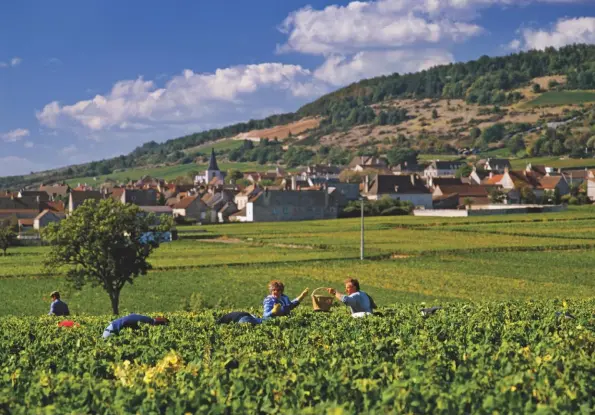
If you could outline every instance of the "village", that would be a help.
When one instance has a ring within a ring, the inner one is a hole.
[[[11,223],[19,232],[19,239],[34,239],[39,237],[39,231],[50,223],[60,221],[88,199],[112,198],[123,203],[135,204],[148,213],[172,216],[178,224],[207,224],[233,222],[263,222],[345,218],[348,205],[363,200],[373,203],[388,199],[399,202],[410,209],[415,216],[457,216],[477,214],[516,213],[536,212],[539,207],[548,211],[572,199],[571,192],[580,193],[584,200],[595,201],[595,169],[556,169],[542,165],[527,164],[524,170],[513,170],[508,159],[482,159],[471,165],[465,161],[431,161],[427,165],[406,163],[391,167],[383,157],[355,156],[346,167],[327,165],[310,165],[288,174],[281,167],[265,172],[243,172],[243,182],[250,184],[242,186],[219,169],[215,152],[212,150],[207,170],[195,177],[192,184],[181,184],[147,176],[135,181],[120,184],[108,182],[95,186],[84,183],[72,188],[66,184],[44,184],[35,189],[25,189],[0,193],[0,220]],[[467,177],[458,173],[464,168],[471,169]]]

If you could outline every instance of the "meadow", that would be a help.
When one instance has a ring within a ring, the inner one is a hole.
[[[587,91],[549,91],[541,94],[536,98],[525,104],[528,107],[534,107],[552,105],[566,105],[577,104],[595,101],[595,92]]]

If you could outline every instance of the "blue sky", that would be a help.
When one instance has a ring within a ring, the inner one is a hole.
[[[439,64],[474,59],[482,55],[501,55],[532,48],[557,47],[578,42],[595,43],[595,0],[419,0],[333,1],[263,0],[190,1],[118,0],[58,1],[7,0],[0,4],[0,175],[14,175],[124,154],[148,140],[160,141],[193,132],[281,112],[292,111],[323,94],[360,79],[395,72],[412,72]]]

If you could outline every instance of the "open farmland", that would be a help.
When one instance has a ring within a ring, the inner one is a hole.
[[[122,293],[122,309],[126,311],[175,311],[190,307],[191,301],[206,308],[221,303],[231,307],[259,307],[268,281],[280,277],[287,283],[289,294],[297,294],[303,287],[338,286],[347,275],[359,278],[364,286],[383,304],[438,299],[453,301],[488,299],[569,297],[586,298],[595,296],[591,269],[579,265],[592,263],[595,258],[595,208],[583,207],[560,213],[548,214],[495,216],[480,218],[461,218],[379,217],[366,219],[365,261],[359,261],[360,219],[287,223],[242,224],[185,227],[180,229],[180,240],[161,246],[151,258],[154,270],[131,286],[125,287]],[[48,270],[41,267],[46,247],[10,248],[8,257],[0,257],[0,283],[7,296],[0,306],[0,314],[41,314],[48,306],[46,295],[54,289],[60,289],[75,312],[101,314],[109,312],[109,300],[101,290],[91,288],[75,291],[68,287],[60,269]]]
[[[594,405],[595,341],[595,280],[592,265],[595,261],[595,208],[582,206],[562,213],[461,218],[378,217],[366,219],[366,260],[359,261],[359,219],[289,223],[239,224],[180,228],[180,240],[161,246],[150,259],[155,269],[122,291],[120,311],[168,316],[169,327],[142,327],[105,341],[99,335],[111,319],[109,299],[101,289],[89,287],[77,292],[68,286],[60,269],[46,270],[41,266],[47,247],[10,248],[8,257],[0,257],[0,283],[4,297],[0,307],[0,372],[0,413],[22,414],[37,413],[341,413],[540,413],[589,414]],[[287,295],[294,296],[305,287],[340,286],[346,277],[356,277],[380,306],[380,315],[352,320],[346,308],[336,303],[329,314],[311,312],[308,300],[288,318],[278,318],[261,325],[215,325],[215,320],[226,311],[245,309],[259,314],[267,283],[274,278],[285,282]],[[56,320],[47,316],[48,293],[59,288],[80,327],[69,329],[56,327]],[[426,319],[418,311],[423,307],[439,305],[444,308]]]

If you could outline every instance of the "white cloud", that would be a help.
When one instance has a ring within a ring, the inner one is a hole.
[[[521,47],[521,41],[518,39],[513,39],[507,46],[506,44],[506,48],[514,51],[518,51]]]
[[[0,61],[0,68],[4,68],[15,67],[19,65],[22,61],[22,59],[18,57],[13,57],[10,61],[6,62],[4,62]]]
[[[303,95],[302,83],[308,81],[311,76],[310,71],[297,65],[287,65],[279,63],[262,63],[264,64],[241,66],[219,69],[212,73],[199,74],[187,69],[180,75],[173,77],[163,88],[159,88],[151,81],[146,81],[142,78],[117,82],[107,95],[96,95],[93,99],[80,101],[71,105],[63,105],[55,101],[48,104],[36,115],[42,125],[52,128],[82,128],[96,132],[108,130],[143,130],[158,124],[182,125],[193,122],[228,122],[230,112],[244,114],[241,118],[248,119],[253,112],[257,110],[260,101],[266,100],[267,95],[289,99]]]
[[[451,63],[455,60],[451,53],[441,50],[393,50],[389,51],[370,51],[358,53],[351,57],[339,56],[330,56],[323,65],[316,70],[314,74],[316,78],[337,86],[351,83],[363,78],[367,78],[397,72],[405,73],[428,69],[433,66]]]
[[[352,2],[345,6],[331,5],[322,10],[316,10],[310,7],[306,7],[290,14],[282,23],[281,30],[289,36],[287,42],[278,48],[280,52],[294,51],[311,54],[320,54],[356,52],[364,48],[393,48],[420,43],[436,44],[445,41],[460,41],[479,34],[482,30],[478,25],[440,17],[435,19],[423,14],[414,13],[416,3],[411,0],[402,1]]]
[[[21,139],[30,135],[30,131],[27,129],[18,128],[13,130],[6,133],[0,134],[0,138],[7,142],[15,142],[21,140]]]
[[[523,39],[522,46],[525,49],[538,49],[542,50],[548,47],[553,47],[558,48],[567,45],[577,43],[584,43],[595,44],[595,17],[581,17],[579,18],[561,19],[553,26],[551,30],[543,29],[539,30],[527,29],[522,30],[522,35]]]
[[[30,141],[26,141],[24,144],[24,147],[27,148],[32,148],[34,147],[34,143]]]

